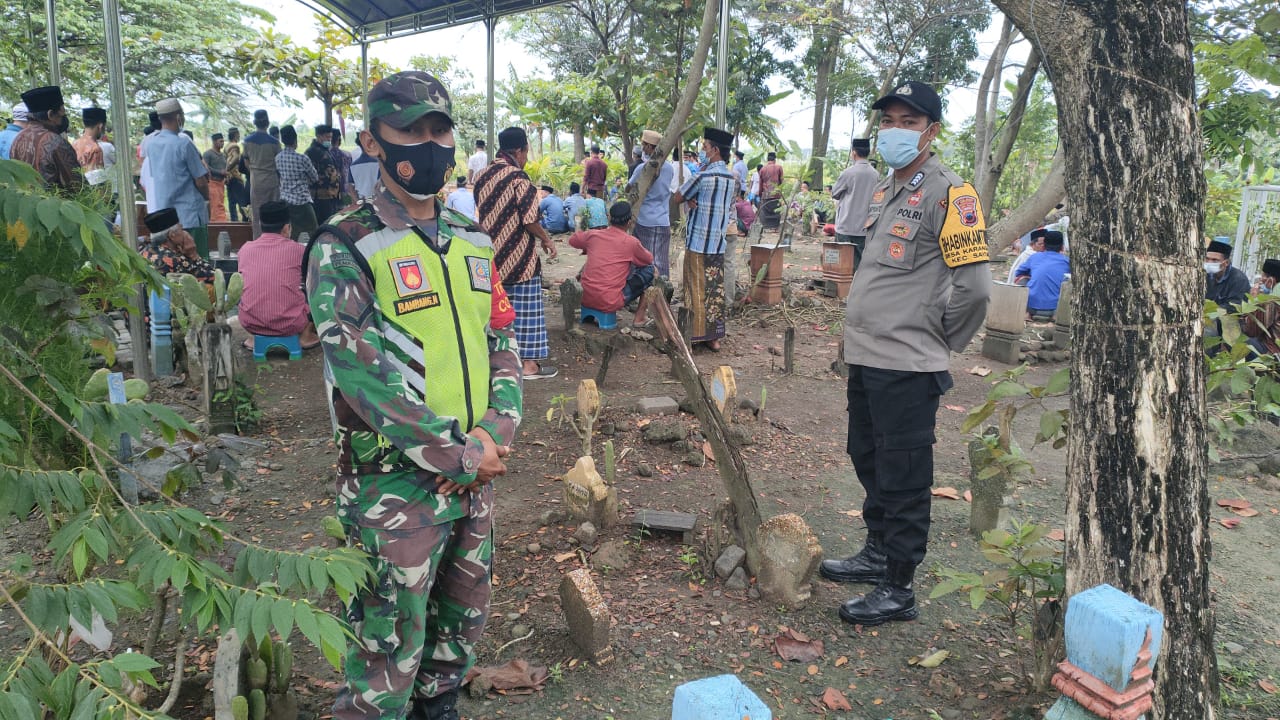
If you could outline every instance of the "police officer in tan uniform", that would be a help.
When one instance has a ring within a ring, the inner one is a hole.
[[[819,572],[830,580],[875,584],[873,591],[843,603],[839,614],[846,622],[870,626],[894,620],[913,620],[918,614],[912,587],[915,570],[924,558],[929,532],[935,420],[940,398],[952,385],[949,369],[950,353],[963,350],[984,320],[991,285],[984,218],[975,190],[944,165],[929,149],[940,128],[941,101],[931,86],[915,81],[904,83],[871,106],[881,111],[878,150],[893,172],[874,188],[866,222],[866,250],[850,287],[845,318],[844,357],[849,364],[847,449],[866,495],[862,514],[868,530],[865,546],[854,556],[823,561]]]

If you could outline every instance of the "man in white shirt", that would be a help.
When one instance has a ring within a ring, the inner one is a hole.
[[[472,185],[476,176],[488,166],[489,162],[489,157],[485,149],[486,145],[485,140],[476,140],[475,145],[476,151],[468,160],[466,181],[468,186]]]

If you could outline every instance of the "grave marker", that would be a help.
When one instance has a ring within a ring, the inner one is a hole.
[[[1151,695],[1155,685],[1151,679],[1163,636],[1163,614],[1106,583],[1080,593],[1070,598],[1064,625],[1067,659],[1061,663],[1051,682],[1064,696],[1046,713],[1045,720],[1137,720],[1153,707]]]

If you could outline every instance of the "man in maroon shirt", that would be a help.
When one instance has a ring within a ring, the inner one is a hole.
[[[777,157],[775,152],[768,152],[767,157],[767,162],[759,171],[761,187],[761,199],[777,198],[781,196],[780,186],[784,175],[783,167],[777,163]]]
[[[605,197],[604,189],[607,179],[608,168],[603,158],[603,152],[599,146],[593,145],[591,149],[591,155],[583,161],[585,189],[589,190],[593,189],[597,191],[597,197]]]
[[[646,305],[643,293],[653,282],[655,272],[653,255],[628,231],[631,221],[631,205],[625,201],[614,204],[609,212],[609,224],[607,228],[576,232],[569,240],[570,246],[582,250],[588,257],[579,277],[582,288],[582,303],[584,307],[604,312],[615,312],[633,300],[640,298],[633,322],[636,327],[646,326]]]
[[[239,304],[238,316],[242,327],[253,335],[280,337],[299,335],[300,344],[305,350],[317,346],[319,339],[314,325],[309,319],[309,310],[302,288],[302,265],[304,246],[290,238],[289,207],[284,201],[274,200],[262,204],[259,213],[263,232],[258,238],[244,246],[239,253],[239,270],[244,279],[244,289]],[[246,342],[246,347],[253,347],[251,339]]]

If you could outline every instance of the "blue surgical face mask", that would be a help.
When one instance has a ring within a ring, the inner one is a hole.
[[[324,148],[329,149],[330,149],[332,145],[332,141],[324,141],[321,143]]]
[[[1217,275],[1221,270],[1222,264],[1219,262],[1204,262],[1203,265],[1206,272],[1211,275]]]
[[[894,169],[905,168],[920,155],[919,143],[922,133],[918,131],[901,128],[890,128],[879,131],[877,143],[878,151],[887,164]]]
[[[704,151],[700,151],[698,154],[699,163],[705,165],[707,162],[707,153]]]

